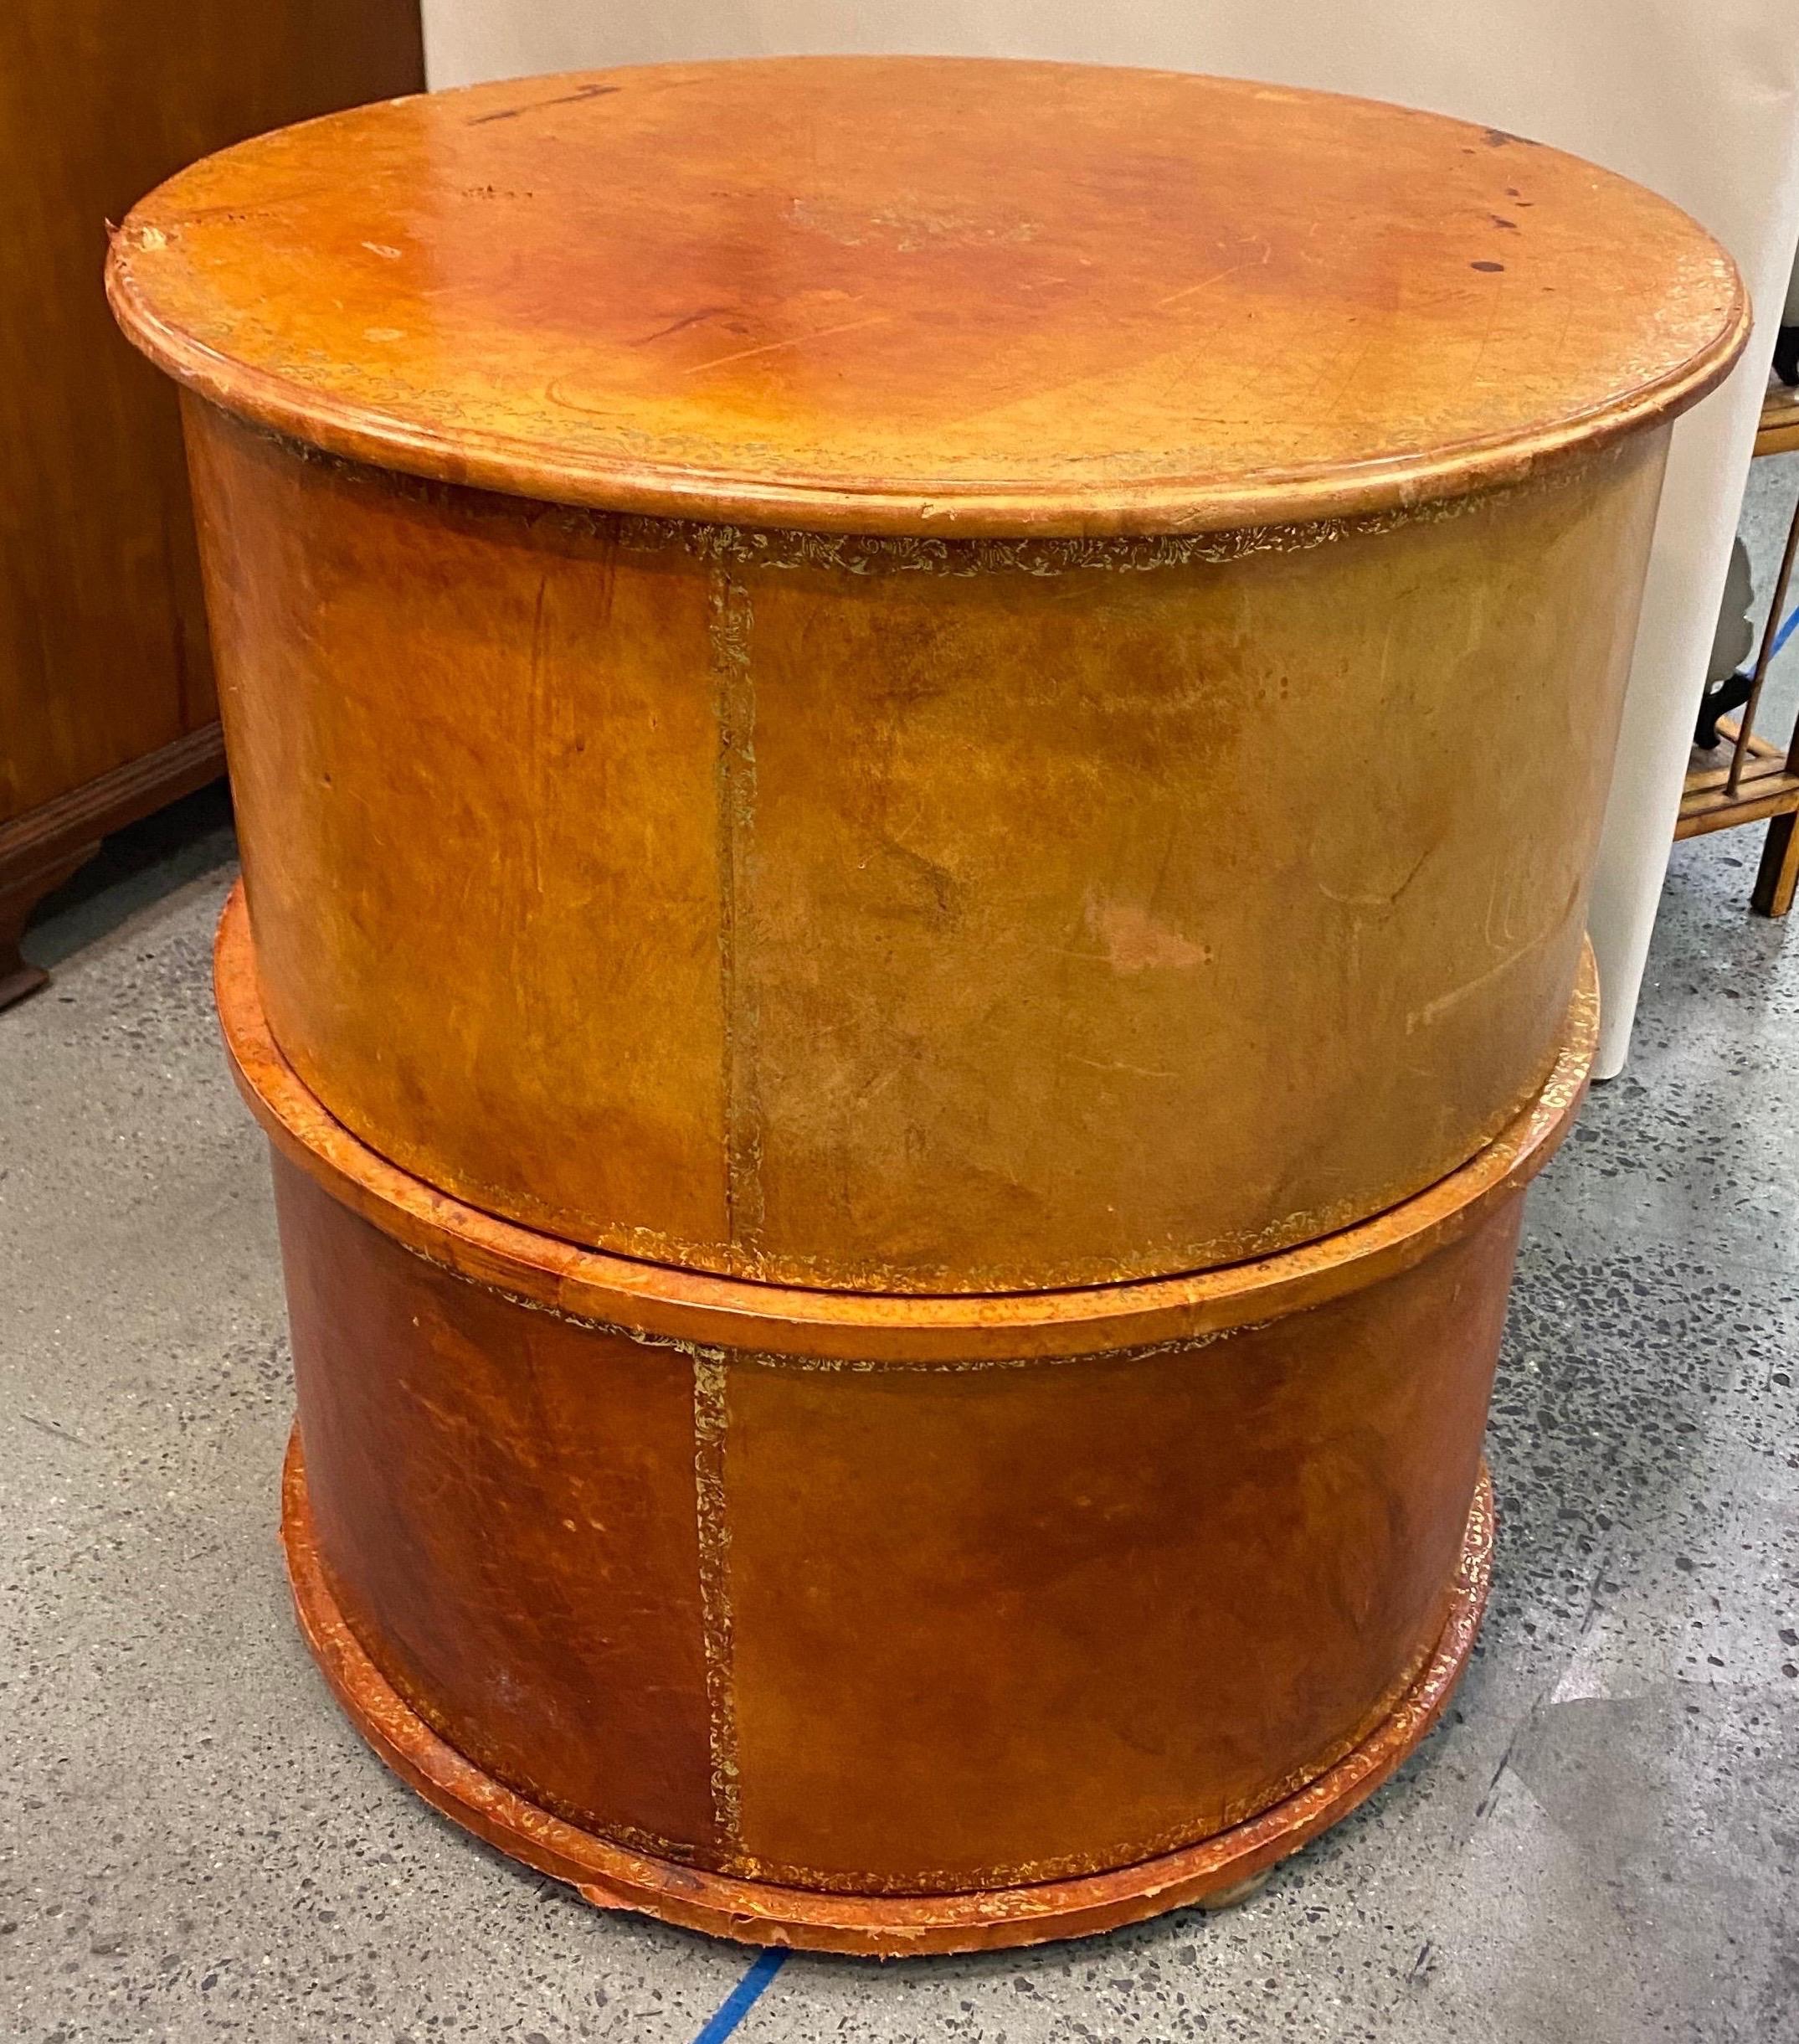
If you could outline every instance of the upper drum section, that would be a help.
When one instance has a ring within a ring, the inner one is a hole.
[[[1681,211],[1628,181],[1514,136],[1373,102],[1190,75],[992,60],[808,59],[644,68],[504,83],[373,106],[260,137],[188,168],[137,206],[114,241],[108,286],[122,325],[164,369],[229,410],[335,452],[434,478],[604,508],[824,530],[996,535],[1188,533],[1378,511],[1489,487],[1673,414],[1714,385],[1740,349],[1749,310],[1730,258]]]

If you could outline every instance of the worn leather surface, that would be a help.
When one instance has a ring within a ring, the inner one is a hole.
[[[1377,1289],[1192,1351],[958,1372],[796,1371],[751,1364],[729,1372],[725,1455],[735,1735],[744,1849],[784,1877],[897,1889],[1000,1885],[1133,1861],[1241,1821],[1367,1733],[1439,1635],[1469,1506],[1515,1243],[1518,1202],[1465,1243]]]
[[[686,1357],[537,1312],[447,1275],[337,1206],[302,1173],[277,1160],[275,1175],[303,1437],[318,1542],[342,1609],[391,1682],[460,1751],[545,1806],[602,1822],[612,1835],[714,1847],[696,1514],[691,1372]]]
[[[1372,1729],[1436,1644],[1457,1570],[1512,1262],[1520,1194],[1449,1248],[1360,1293],[1236,1334],[1147,1353],[928,1367],[834,1367],[653,1344],[554,1315],[449,1274],[341,1207],[302,1171],[276,1161],[311,1518],[337,1604],[382,1673],[450,1743],[534,1803],[609,1838],[727,1872],[871,1893],[983,1888],[1128,1864],[1218,1831],[1299,1787]]]
[[[1439,1179],[1498,1131],[1549,1070],[1570,998],[1663,442],[1655,435],[1548,487],[1474,502],[1454,516],[1207,561],[1076,565],[812,548],[804,535],[729,535],[557,510],[311,460],[201,407],[189,425],[262,995],[280,1049],[332,1112],[385,1157],[475,1206],[569,1238],[681,1267],[870,1292],[1025,1290],[1194,1270],[1327,1233]]]

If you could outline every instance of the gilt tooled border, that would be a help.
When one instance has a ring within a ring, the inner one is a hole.
[[[238,420],[239,428],[307,462],[440,504],[478,501],[517,515],[520,506],[549,512],[554,528],[591,538],[609,537],[629,553],[677,551],[706,561],[776,569],[808,569],[858,576],[911,572],[966,578],[1004,572],[1046,579],[1090,569],[1142,573],[1195,564],[1226,564],[1259,554],[1307,552],[1343,541],[1452,520],[1493,507],[1567,492],[1628,461],[1640,445],[1632,436],[1514,481],[1375,512],[1185,533],[1061,537],[956,538],[924,533],[891,535],[841,533],[605,511],[440,481],[336,455],[256,422]]]
[[[858,576],[912,572],[966,578],[1005,572],[1046,579],[1085,570],[1148,572],[1194,564],[1224,564],[1258,554],[1307,552],[1348,538],[1378,536],[1409,527],[1447,522],[1492,505],[1565,492],[1624,457],[1626,443],[1600,451],[1587,462],[1567,466],[1488,491],[1371,512],[1187,534],[964,538],[927,535],[858,535],[754,527],[638,515],[570,512],[571,517],[605,518],[615,524],[619,544],[632,553],[676,548],[705,560],[775,569],[809,569]]]
[[[948,1375],[1060,1367],[1077,1364],[1125,1362],[1206,1349],[1256,1332],[1308,1307],[1298,1307],[1221,1328],[1120,1346],[1035,1354],[919,1357],[822,1357],[743,1345],[712,1343],[627,1325],[595,1315],[584,1315],[529,1295],[490,1276],[471,1274],[398,1235],[388,1235],[391,1245],[429,1266],[434,1272],[530,1312],[600,1335],[615,1336],[642,1347],[671,1351],[710,1369],[746,1367],[822,1374],[868,1375],[889,1374]]]

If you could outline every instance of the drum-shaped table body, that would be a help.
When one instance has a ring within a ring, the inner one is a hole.
[[[1686,216],[1625,181],[1513,136],[1369,103],[1171,74],[963,61],[825,59],[652,69],[501,85],[375,107],[262,138],[195,167],[143,202],[115,239],[108,285],[126,331],[182,385],[246,883],[225,937],[227,1025],[253,1100],[276,1138],[301,1404],[287,1534],[308,1630],[350,1708],[426,1793],[541,1866],[688,1922],[865,1949],[932,1949],[1093,1927],[1229,1884],[1364,1793],[1425,1725],[1471,1633],[1485,1516],[1477,1461],[1523,1172],[1561,1126],[1586,1052],[1580,968],[1586,895],[1670,422],[1735,359],[1748,314],[1730,260]]]
[[[1597,1023],[1590,959],[1544,1088],[1478,1157],[1409,1202],[1318,1243],[1188,1279],[1005,1298],[876,1299],[683,1274],[542,1238],[421,1187],[332,1120],[269,1035],[241,898],[233,898],[218,942],[218,1002],[239,1086],[273,1140],[300,1402],[283,1525],[304,1630],[342,1701],[380,1752],[441,1810],[597,1901],[747,1938],[883,1954],[975,1949],[1095,1931],[1240,1886],[1370,1793],[1431,1727],[1472,1645],[1486,1589],[1493,1521],[1479,1453],[1526,1183],[1566,1130],[1584,1085]]]

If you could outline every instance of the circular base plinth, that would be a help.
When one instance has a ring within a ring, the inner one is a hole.
[[[282,1537],[300,1622],[309,1647],[343,1708],[383,1759],[436,1808],[510,1856],[573,1886],[595,1907],[637,1910],[683,1927],[750,1943],[882,1956],[960,1952],[1017,1946],[1095,1933],[1226,1895],[1344,1815],[1378,1788],[1430,1732],[1472,1652],[1489,1586],[1493,1518],[1490,1480],[1483,1466],[1472,1504],[1447,1618],[1433,1653],[1411,1687],[1367,1739],[1295,1794],[1215,1836],[1131,1866],[1029,1887],[941,1895],[843,1895],[713,1874],[617,1846],[543,1810],[486,1774],[439,1738],[394,1691],[352,1635],[325,1580],[314,1540],[298,1432],[290,1442],[284,1477]]]

